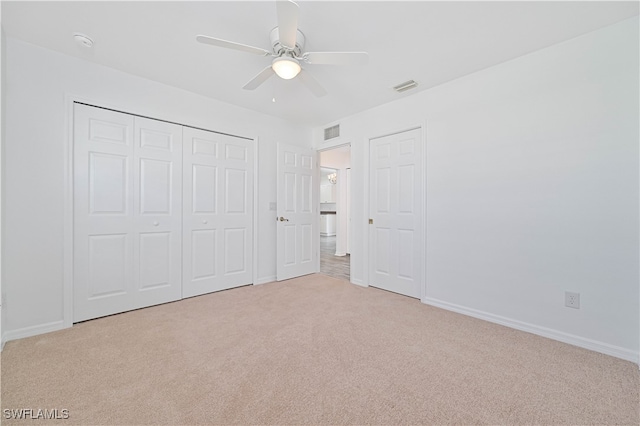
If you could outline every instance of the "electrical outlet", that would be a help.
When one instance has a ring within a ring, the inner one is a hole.
[[[580,307],[580,295],[579,293],[571,292],[565,292],[565,306],[570,308],[579,309]]]

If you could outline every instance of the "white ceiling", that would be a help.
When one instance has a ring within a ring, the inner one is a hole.
[[[268,58],[201,44],[195,41],[195,35],[203,34],[269,49],[269,32],[276,24],[276,9],[273,1],[191,2],[2,2],[2,25],[8,36],[223,101],[307,125],[324,125],[343,117],[437,85],[636,15],[639,11],[639,2],[379,2],[302,1],[300,5],[299,27],[307,38],[305,51],[368,51],[371,59],[367,65],[350,67],[307,64],[306,68],[330,93],[322,98],[316,98],[296,79],[287,81],[274,77],[254,91],[243,90],[242,86],[271,62]],[[84,33],[95,39],[94,47],[90,50],[78,46],[71,37],[74,32]],[[403,94],[395,93],[390,87],[410,79],[417,80],[419,87]]]

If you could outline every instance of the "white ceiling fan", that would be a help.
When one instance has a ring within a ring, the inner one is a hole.
[[[253,90],[257,88],[274,74],[284,79],[291,79],[298,76],[301,82],[315,95],[319,97],[326,95],[326,91],[306,70],[301,67],[301,63],[312,64],[327,64],[344,65],[365,64],[368,60],[368,54],[364,52],[304,52],[305,37],[298,27],[299,6],[292,1],[277,1],[277,8],[278,26],[271,31],[270,36],[272,51],[260,48],[203,35],[197,35],[196,40],[202,43],[237,50],[262,56],[270,56],[274,58],[271,64],[265,68],[246,84],[242,89]]]

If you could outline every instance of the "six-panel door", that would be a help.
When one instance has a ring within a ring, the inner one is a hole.
[[[179,299],[181,295],[181,214],[182,132],[180,126],[75,103],[74,113],[74,322]]]
[[[185,127],[184,134],[183,216],[184,220],[183,249],[183,298],[252,283],[253,159],[252,141],[237,137]]]
[[[369,242],[369,285],[413,297],[420,298],[420,290],[423,246],[422,237],[422,155],[421,129],[415,129],[409,131],[370,140],[370,209]]]
[[[316,272],[318,268],[316,260],[319,235],[317,211],[317,195],[315,184],[317,173],[315,161],[315,154],[313,150],[284,144],[278,144],[277,175],[277,209],[278,213],[277,232],[277,280],[279,281]]]

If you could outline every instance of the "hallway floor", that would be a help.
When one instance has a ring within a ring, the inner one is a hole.
[[[336,236],[320,236],[320,273],[336,278],[343,279],[349,281],[350,279],[350,255],[342,256],[335,256],[336,248]]]

